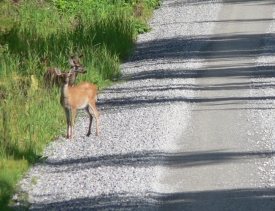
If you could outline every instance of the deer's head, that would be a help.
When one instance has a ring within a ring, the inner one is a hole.
[[[76,81],[77,75],[78,73],[82,73],[83,74],[87,73],[87,71],[83,66],[80,61],[80,58],[83,57],[83,54],[80,54],[78,57],[78,59],[75,58],[75,55],[71,55],[69,59],[69,63],[71,64],[71,68],[69,72],[73,74],[70,75],[70,79],[69,84],[71,86],[73,86],[75,79]]]

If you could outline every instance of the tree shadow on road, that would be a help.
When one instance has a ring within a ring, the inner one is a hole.
[[[78,198],[69,200],[50,203],[43,203],[33,204],[30,210],[45,210],[49,211],[54,210],[93,210],[100,211],[121,210],[126,211],[130,210],[151,211],[166,211],[170,210],[177,211],[187,210],[198,211],[247,211],[245,210],[254,211],[275,211],[275,188],[264,189],[260,188],[258,189],[246,189],[224,190],[208,191],[184,192],[168,194],[166,193],[143,193],[143,196],[134,196],[129,193],[102,195],[95,197]]]
[[[232,162],[236,162],[246,160],[251,160],[265,158],[269,158],[274,156],[274,151],[266,151],[252,152],[248,151],[240,152],[223,151],[219,151],[202,151],[192,152],[172,153],[153,151],[140,151],[124,154],[114,154],[106,155],[95,157],[84,157],[76,159],[52,160],[47,160],[45,164],[54,169],[52,170],[58,172],[63,171],[80,170],[87,169],[110,166],[122,167],[125,166],[141,167],[160,166],[168,166],[172,168],[188,168],[198,166],[202,166],[218,164],[223,164]],[[48,172],[51,172],[50,168]]]
[[[207,210],[215,211],[228,210],[232,211],[241,210],[255,210],[274,211],[275,207],[275,188],[259,188],[257,189],[242,189],[224,190],[202,191],[170,193],[150,192],[145,192],[140,194],[124,192],[123,193],[107,194],[101,195],[94,197],[78,198],[74,198],[70,200],[61,200],[54,202],[36,202],[32,204],[31,210],[100,210],[104,211],[111,210],[174,210]],[[162,166],[168,166],[174,168],[191,168],[195,166],[205,166],[220,163],[221,165],[232,162],[238,162],[238,160],[251,159],[251,160],[275,156],[273,152],[269,151],[257,152],[239,152],[217,151],[188,152],[178,153],[169,153],[146,151],[148,152],[139,152],[124,154],[110,155],[50,162],[44,163],[49,167],[47,171],[53,173],[65,171],[69,172],[109,166],[119,167],[126,166],[139,167]],[[44,197],[46,196],[40,195],[36,197]]]
[[[219,34],[213,37],[206,36],[182,37],[166,38],[137,43],[137,47],[133,57],[128,60],[131,62],[138,62],[144,60],[171,59],[175,61],[178,59],[182,62],[186,59],[196,57],[212,59],[226,59],[244,57],[254,57],[261,54],[269,54],[270,56],[274,56],[275,52],[274,53],[275,42],[274,38],[275,34],[270,33],[270,34]],[[268,40],[269,48],[265,49],[261,49],[262,45],[255,49],[253,45],[251,47],[251,43],[257,40],[263,40]],[[209,50],[208,46],[212,45],[214,44],[219,46],[218,50],[214,49]],[[203,46],[203,48],[199,50],[197,46]],[[232,46],[236,46],[237,47],[232,49]]]
[[[261,55],[269,56],[270,58],[275,56],[275,34],[263,34],[237,35],[222,35],[211,37],[201,37],[191,38],[183,37],[179,38],[163,39],[139,43],[135,55],[126,63],[134,64],[134,68],[141,69],[141,70],[126,76],[127,78],[135,84],[128,87],[115,88],[111,87],[105,90],[105,93],[113,95],[113,98],[100,98],[98,104],[102,111],[106,111],[117,108],[136,108],[144,106],[156,106],[164,102],[164,104],[181,102],[198,103],[208,102],[241,103],[245,101],[251,101],[274,100],[274,96],[235,97],[223,98],[191,98],[183,95],[179,96],[161,96],[160,92],[178,91],[183,90],[203,91],[244,90],[274,88],[275,84],[273,79],[275,75],[275,59],[273,63],[265,64],[257,63],[256,59]],[[193,79],[210,78],[208,77],[227,78],[225,77],[236,78],[244,78],[248,79],[255,78],[261,78],[270,79],[270,82],[254,82],[213,84],[190,84],[186,83],[178,84],[172,84],[166,83],[163,85],[150,83],[146,86],[146,81],[154,80],[163,81],[178,79]],[[218,61],[222,60],[229,61],[228,64],[219,64],[205,68],[194,69],[179,65],[177,68],[173,68],[173,64],[190,62],[191,59],[205,58],[208,61]],[[230,62],[236,59],[242,60],[243,58],[255,59],[255,64],[246,64]],[[123,93],[135,92],[134,97],[124,97]],[[160,68],[161,62],[169,64],[169,69],[164,69],[168,66]],[[145,98],[143,92],[148,92],[152,93],[151,97]],[[250,44],[254,41],[261,44],[257,47]],[[268,48],[262,48],[264,42],[268,42]],[[142,70],[145,61],[148,70]],[[193,46],[204,46],[201,50]],[[217,48],[210,48],[207,46],[220,46]],[[158,64],[153,63],[150,61],[154,61]]]

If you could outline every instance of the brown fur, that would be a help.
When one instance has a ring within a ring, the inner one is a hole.
[[[93,84],[89,82],[84,82],[80,84],[70,88],[69,84],[71,72],[67,73],[63,73],[59,70],[55,68],[55,71],[57,75],[63,78],[63,84],[61,94],[60,102],[65,111],[67,120],[68,131],[67,132],[67,138],[73,139],[74,135],[74,121],[76,114],[76,109],[85,109],[90,117],[90,121],[87,136],[91,135],[91,128],[93,117],[93,115],[96,119],[96,135],[98,136],[100,132],[99,129],[99,113],[97,110],[96,106],[98,87]],[[71,118],[70,115],[70,110],[71,112]]]

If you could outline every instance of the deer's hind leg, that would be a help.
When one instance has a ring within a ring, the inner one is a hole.
[[[87,106],[85,110],[86,110],[89,115],[89,124],[87,136],[89,137],[91,133],[91,128],[92,124],[93,116],[90,112],[89,110],[89,106]]]
[[[87,135],[88,137],[91,133],[91,129],[93,117],[95,117],[96,121],[96,136],[99,136],[100,133],[99,128],[99,114],[96,108],[95,104],[89,104],[89,105],[86,109],[86,110],[89,114],[90,118],[89,129]]]

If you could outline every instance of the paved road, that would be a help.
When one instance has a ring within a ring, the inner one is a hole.
[[[268,156],[269,152],[262,149],[254,143],[257,137],[251,138],[250,131],[256,126],[249,121],[249,110],[260,97],[249,97],[249,90],[251,86],[251,78],[259,74],[255,63],[261,51],[265,31],[269,27],[275,5],[272,1],[225,1],[220,12],[220,17],[216,24],[214,36],[210,38],[209,43],[200,53],[200,57],[206,60],[204,68],[197,72],[197,96],[192,101],[193,107],[190,123],[178,143],[178,164],[167,169],[168,173],[162,182],[169,186],[173,192],[163,196],[163,203],[160,207],[161,210],[205,210],[209,211],[240,210],[275,211],[275,203],[274,199],[275,189],[266,188],[267,184],[260,180],[258,169],[259,160]]]

